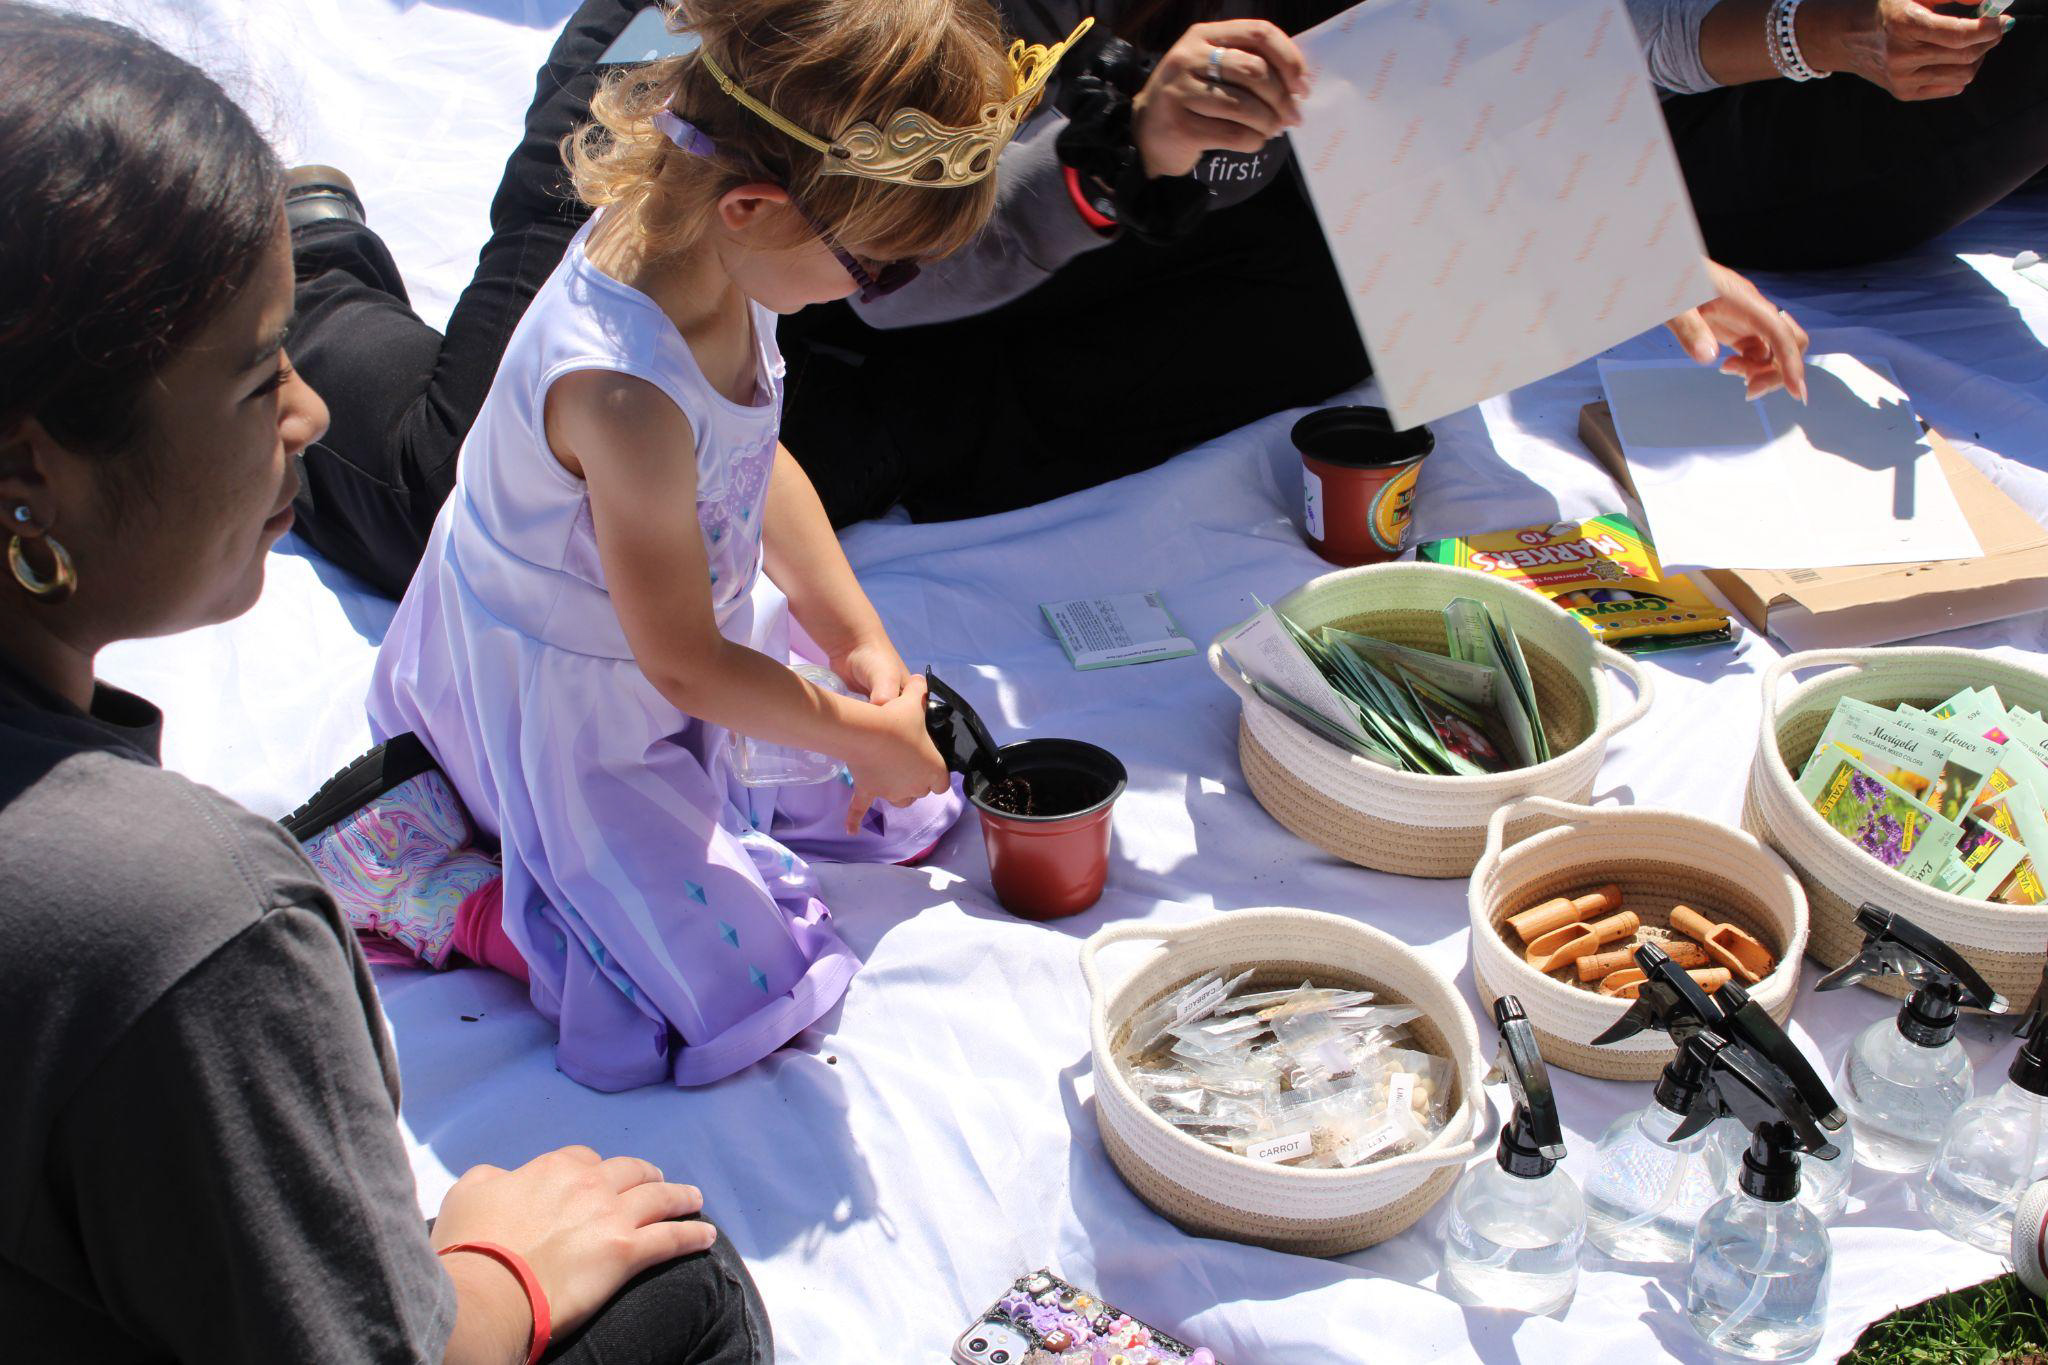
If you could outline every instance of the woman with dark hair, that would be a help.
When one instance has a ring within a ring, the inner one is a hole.
[[[0,1310],[12,1359],[63,1361],[752,1362],[771,1358],[767,1324],[743,1265],[697,1215],[702,1196],[641,1160],[568,1147],[509,1171],[479,1166],[456,1181],[431,1229],[421,1222],[397,1119],[397,1070],[361,952],[312,868],[281,828],[158,766],[159,713],[143,700],[94,682],[94,658],[105,645],[231,619],[257,600],[268,550],[293,522],[294,457],[321,436],[328,413],[286,357],[293,284],[279,164],[244,114],[203,74],[127,29],[11,0],[0,0],[0,518],[8,565],[0,584],[0,1038],[0,1090],[9,1100],[0,1129]]]

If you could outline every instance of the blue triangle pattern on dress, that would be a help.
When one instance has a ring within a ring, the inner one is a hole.
[[[729,946],[738,949],[738,931],[730,924],[721,920],[719,924],[720,935]]]
[[[705,888],[699,884],[685,879],[684,884],[686,895],[692,900],[700,904],[709,904]]]
[[[764,973],[757,967],[749,967],[749,975],[754,985],[765,994],[770,993],[767,979]]]

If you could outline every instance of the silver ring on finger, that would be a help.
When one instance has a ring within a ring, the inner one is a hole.
[[[1209,52],[1204,80],[1212,88],[1221,88],[1225,83],[1223,77],[1223,63],[1226,50],[1219,46],[1212,46]]]

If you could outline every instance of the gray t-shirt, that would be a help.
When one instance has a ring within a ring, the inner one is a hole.
[[[84,714],[0,665],[0,1162],[0,1321],[7,1359],[29,1362],[438,1362],[454,1322],[453,1287],[431,1254],[397,1124],[398,1074],[363,956],[309,863],[280,827],[157,765],[160,713],[138,698],[104,687]]]

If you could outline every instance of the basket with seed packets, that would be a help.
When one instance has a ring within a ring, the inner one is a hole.
[[[1534,794],[1581,802],[1590,795],[1610,737],[1647,713],[1652,685],[1641,665],[1590,638],[1569,615],[1539,595],[1468,570],[1423,564],[1382,564],[1324,575],[1217,636],[1209,650],[1210,665],[1242,701],[1239,755],[1251,791],[1283,826],[1327,851],[1367,867],[1414,876],[1464,877],[1480,858],[1489,817],[1502,803]],[[1540,811],[1515,824],[1509,835],[1518,839],[1555,822]]]
[[[1897,649],[1800,654],[1780,661],[1767,676],[1763,740],[1750,779],[1744,824],[1783,853],[1806,886],[1813,916],[1809,953],[1832,966],[1853,956],[1862,940],[1853,911],[1866,900],[1900,912],[1951,942],[2001,991],[2034,992],[2048,946],[2048,674],[1972,650]],[[1832,664],[1845,666],[1778,695],[1781,682],[1798,670]]]

